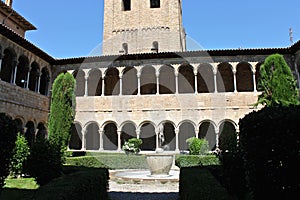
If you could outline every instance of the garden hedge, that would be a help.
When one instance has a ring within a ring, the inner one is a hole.
[[[30,199],[41,200],[62,200],[60,199],[69,200],[83,200],[81,199],[90,200],[108,200],[108,192],[107,194],[108,185],[109,173],[107,169],[103,169],[89,168],[91,169],[80,170],[76,172],[68,174],[53,180],[49,184],[40,187]]]
[[[215,165],[219,165],[220,163],[218,157],[217,157],[214,155],[177,155],[175,159],[175,165],[179,167],[179,168],[184,167],[189,167],[202,166]]]
[[[206,167],[190,167],[188,168],[181,168],[180,171],[180,175],[179,192],[180,200],[195,200],[199,199],[204,200],[230,200],[234,198],[230,197],[225,188],[224,189],[221,185],[214,177],[209,171]]]
[[[240,146],[243,157],[245,171],[247,183],[254,199],[293,199],[293,196],[299,196],[300,190],[300,185],[299,181],[300,173],[299,168],[300,170],[300,134],[299,130],[300,114],[300,109],[299,105],[294,107],[275,107],[265,108],[259,111],[251,113],[239,121],[240,131]]]

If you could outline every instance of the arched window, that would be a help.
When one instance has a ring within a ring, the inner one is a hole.
[[[119,72],[117,68],[113,68],[113,67],[107,70],[105,77],[105,94],[106,96],[119,95],[120,93],[120,83]]]
[[[31,147],[33,144],[35,137],[35,126],[33,122],[31,121],[27,122],[27,123],[25,127],[26,127],[25,137],[27,141],[29,146]]]
[[[214,80],[214,75],[212,66],[208,64],[201,64],[199,68],[198,67],[197,79],[198,89],[198,93],[212,93],[215,91]]]
[[[141,72],[141,94],[143,95],[156,94],[157,90],[156,75],[154,67],[150,66],[144,66]]]
[[[86,150],[99,150],[100,148],[100,139],[99,128],[97,124],[96,123],[92,123],[88,125],[86,129],[87,132],[85,138],[86,136]]]
[[[143,150],[154,151],[156,148],[156,135],[154,126],[150,123],[146,123],[142,125],[140,133],[140,139],[142,139],[143,143],[142,142],[141,150]]]
[[[237,91],[240,92],[249,92],[254,91],[253,76],[252,70],[251,69],[251,65],[248,63],[242,62],[237,65],[237,71],[236,75],[237,81]]]
[[[220,129],[219,136],[219,147],[222,151],[226,151],[226,150],[230,151],[234,150],[237,146],[237,136],[235,127],[231,122],[225,121],[220,126],[219,131]]]
[[[192,137],[196,137],[195,128],[192,123],[188,122],[184,122],[184,123],[180,125],[179,130],[179,149],[183,151],[184,151],[188,150],[188,146],[186,140]]]
[[[16,85],[23,88],[26,88],[27,84],[28,73],[29,69],[29,62],[28,58],[24,56],[20,56],[18,62],[16,77]]]
[[[138,90],[138,86],[137,71],[134,67],[126,67],[124,71],[123,72],[122,83],[123,81],[122,87],[122,91],[123,95],[137,95]]]
[[[118,141],[117,126],[113,123],[109,123],[104,127],[103,142],[103,146],[104,150],[117,150],[118,148]]]
[[[190,65],[184,65],[179,68],[178,79],[178,87],[179,93],[194,93],[195,91],[195,78],[193,70],[193,67]]]
[[[14,69],[16,62],[16,55],[14,51],[10,49],[5,49],[4,52],[4,56],[2,60],[1,67],[1,71],[0,76],[1,80],[5,81],[6,82],[11,83],[14,75]]]
[[[98,69],[93,69],[89,72],[88,83],[88,96],[101,96],[102,94],[102,75],[100,70]]]
[[[123,10],[126,11],[130,11],[131,9],[131,0],[123,0]]]
[[[137,137],[136,132],[136,128],[134,124],[132,123],[127,123],[122,127],[121,138],[121,146],[123,146],[123,144],[127,141],[132,138],[136,138]]]
[[[173,151],[176,149],[176,137],[174,125],[172,123],[166,122],[163,126],[163,132],[164,140],[162,144],[160,144],[162,148],[166,150]]]
[[[42,70],[42,72],[40,82],[40,94],[47,96],[48,95],[48,91],[50,79],[50,76],[47,68],[45,66]]]
[[[36,139],[46,139],[48,136],[47,130],[44,124],[45,123],[39,123],[37,127],[38,131],[36,135]]]
[[[151,51],[155,53],[158,53],[159,47],[159,45],[157,41],[154,41],[152,44],[152,46]]]
[[[38,87],[39,75],[40,75],[39,72],[40,72],[39,69],[39,65],[35,62],[34,61],[31,65],[30,75],[29,82],[29,89],[32,91],[37,92]]]
[[[76,96],[84,96],[85,92],[85,72],[81,70],[77,71],[76,70],[73,74],[73,75],[76,80],[76,93],[75,91]]]
[[[217,79],[217,86],[218,92],[233,92],[234,90],[234,80],[233,76],[232,67],[229,63],[222,63],[218,66]]]
[[[128,54],[128,44],[127,43],[123,43],[122,46],[122,50],[119,52],[126,55]]]
[[[209,144],[210,150],[214,150],[216,147],[216,134],[214,125],[210,122],[204,122],[200,125],[198,137],[201,139],[203,138],[207,140]]]
[[[71,131],[71,135],[69,143],[69,147],[70,149],[79,150],[82,148],[82,129],[80,125],[81,124],[76,123],[74,124],[72,124]]]
[[[150,0],[150,8],[160,8],[160,0]]]
[[[173,67],[168,65],[165,65],[160,68],[159,79],[159,93],[162,94],[175,94],[176,87],[175,84],[175,72]]]

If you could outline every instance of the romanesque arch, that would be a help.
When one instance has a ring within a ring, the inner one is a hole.
[[[4,50],[4,55],[2,61],[1,68],[0,79],[6,82],[11,83],[14,75],[14,68],[17,60],[15,51],[12,49],[8,48]]]
[[[198,68],[197,79],[198,93],[211,93],[215,92],[214,78],[213,67],[209,64],[201,64]]]
[[[216,147],[216,139],[217,139],[216,135],[215,126],[213,122],[209,121],[205,121],[203,122],[202,122],[199,128],[199,131],[198,138],[203,138],[207,140],[209,144],[210,150],[214,150]]]
[[[192,137],[196,137],[195,128],[194,124],[192,122],[186,121],[182,123],[181,123],[179,127],[179,150],[184,151],[188,150],[188,146],[186,141],[187,139]]]
[[[88,83],[88,96],[101,96],[102,94],[102,74],[100,70],[96,68],[95,68],[90,71],[89,70]]]
[[[167,121],[162,124],[162,130],[159,131],[162,131],[164,138],[164,140],[162,144],[160,144],[165,150],[170,151],[175,151],[176,147],[176,138],[175,127],[173,123]]]
[[[125,95],[137,95],[138,91],[138,85],[137,70],[133,67],[126,67],[123,72],[122,81],[122,94]]]
[[[17,128],[17,132],[21,134],[24,134],[23,121],[19,118],[17,118],[13,121],[15,121]]]
[[[39,139],[46,139],[48,136],[47,130],[45,124],[46,123],[41,123],[43,122],[39,123],[37,127],[37,131],[36,138]]]
[[[39,76],[40,70],[39,65],[35,62],[34,61],[31,65],[30,75],[29,80],[29,89],[32,91],[37,92],[38,86]]]
[[[86,133],[85,137],[86,145],[86,150],[99,150],[100,148],[100,138],[99,127],[97,123],[93,122],[92,122],[88,124],[86,128]]]
[[[141,147],[141,151],[142,150],[154,151],[156,148],[156,134],[154,125],[148,122],[142,125],[140,129],[140,139],[142,139],[143,143]]]
[[[76,70],[73,74],[73,75],[76,80],[76,91],[75,93],[77,97],[82,96],[84,96],[85,92],[85,72],[82,70]]]
[[[236,146],[237,144],[237,135],[235,126],[232,121],[226,120],[225,120],[220,124],[219,129],[219,148],[223,151],[229,150],[230,151],[232,147]]]
[[[34,122],[30,121],[28,121],[25,126],[26,130],[25,135],[25,137],[28,143],[28,144],[30,148],[33,144],[35,139],[35,127]]]
[[[233,92],[234,90],[234,81],[232,67],[229,63],[222,63],[218,66],[217,77],[217,88],[218,92]]]
[[[69,143],[69,148],[75,150],[81,150],[82,146],[82,128],[80,124],[75,122],[75,123],[72,124],[71,131],[71,135]]]
[[[169,65],[165,65],[161,67],[159,71],[159,94],[175,94],[176,90],[175,81],[175,72],[173,67]]]
[[[26,88],[28,79],[29,65],[29,61],[27,57],[23,55],[19,57],[18,61],[16,77],[16,82],[15,82],[17,86],[24,88]]]
[[[242,62],[237,65],[236,77],[237,83],[237,91],[240,92],[252,92],[254,91],[253,76],[253,75],[250,63]]]
[[[48,95],[49,85],[50,79],[50,75],[48,70],[47,67],[44,67],[41,72],[40,84],[39,93],[46,96]]]
[[[108,68],[105,74],[105,94],[106,96],[119,95],[120,93],[120,81],[119,72],[117,68],[111,67],[112,68]]]
[[[195,91],[195,79],[193,66],[187,64],[183,64],[185,65],[180,66],[178,73],[178,87],[179,93],[194,93]]]
[[[104,150],[117,150],[118,148],[118,138],[117,127],[115,123],[112,122],[107,124],[104,127],[103,142],[103,146]]]
[[[137,138],[136,129],[136,127],[134,123],[132,122],[128,122],[124,124],[121,130],[121,146],[123,146],[124,142],[125,142],[132,138]]]
[[[143,95],[156,94],[157,90],[156,83],[157,85],[156,78],[156,72],[154,67],[150,66],[146,66],[142,68],[141,72],[141,76],[140,80],[141,84],[141,94]]]

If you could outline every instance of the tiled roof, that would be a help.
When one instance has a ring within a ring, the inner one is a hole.
[[[24,18],[18,13],[14,10],[5,4],[4,2],[0,1],[0,10],[2,10],[6,12],[8,14],[12,13],[10,17],[16,21],[16,22],[20,24],[19,25],[24,27],[27,30],[36,30],[36,27],[33,25],[28,21]]]

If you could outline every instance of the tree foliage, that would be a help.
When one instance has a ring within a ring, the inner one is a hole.
[[[12,153],[14,148],[17,135],[17,130],[16,125],[12,119],[4,114],[5,113],[0,113],[0,164],[0,192],[1,194],[1,189],[4,185],[4,181],[9,174],[9,171],[10,161],[13,154]]]
[[[17,139],[15,143],[15,147],[13,151],[13,156],[11,162],[11,171],[12,175],[17,176],[18,176],[22,175],[25,171],[25,165],[28,157],[30,153],[30,149],[28,145],[28,143],[25,137],[19,133],[18,134]]]
[[[52,90],[50,113],[48,131],[49,129],[49,138],[50,142],[56,145],[61,147],[62,150],[66,148],[68,144],[70,137],[71,127],[74,120],[75,112],[75,81],[74,77],[69,73],[62,73],[55,79]]]
[[[258,87],[262,92],[258,99],[256,106],[260,104],[264,105],[268,107],[276,106],[280,105],[284,106],[295,105],[299,105],[299,96],[295,80],[292,74],[291,70],[287,64],[283,56],[279,54],[275,54],[266,58],[264,63],[260,69],[260,73],[261,77],[259,81]]]

